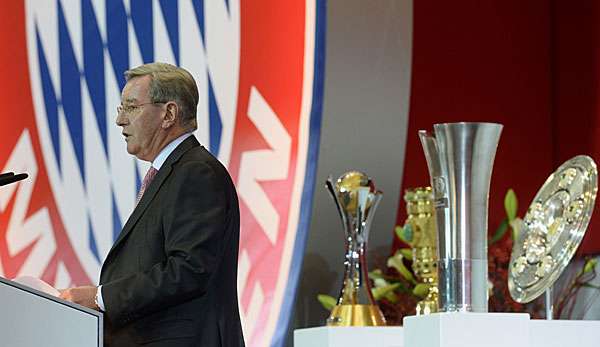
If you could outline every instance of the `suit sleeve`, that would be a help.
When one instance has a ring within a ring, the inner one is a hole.
[[[202,162],[188,162],[173,170],[172,182],[160,189],[169,188],[168,199],[160,206],[163,212],[164,246],[166,260],[155,265],[146,272],[136,273],[104,284],[102,289],[108,318],[114,327],[125,324],[167,307],[173,306],[203,295],[207,289],[222,257],[228,220],[227,182],[224,177],[218,175],[212,167]]]

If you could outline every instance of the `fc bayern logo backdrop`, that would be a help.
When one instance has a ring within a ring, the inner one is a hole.
[[[9,279],[23,275],[36,276],[60,288],[97,282],[101,264],[134,206],[135,198],[148,164],[136,160],[127,153],[120,130],[114,123],[127,68],[159,60],[184,67],[194,75],[200,90],[197,138],[228,167],[240,195],[241,231],[238,284],[245,337],[249,346],[281,345],[285,341],[309,220],[320,125],[324,24],[324,3],[320,0],[105,0],[4,1],[0,7],[0,51],[2,122],[0,129],[0,171],[28,172],[30,179],[0,189],[0,275]]]

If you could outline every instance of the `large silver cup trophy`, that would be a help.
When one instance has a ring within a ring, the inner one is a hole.
[[[438,232],[438,253],[439,307],[442,312],[488,312],[487,229],[489,187],[493,164],[502,125],[490,123],[447,123],[434,125],[434,137],[423,130],[418,132],[425,153],[433,189],[435,210]]]

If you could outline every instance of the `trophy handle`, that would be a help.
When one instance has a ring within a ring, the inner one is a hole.
[[[439,153],[436,138],[431,135],[425,130],[419,130],[418,134],[424,151],[431,179],[433,179],[442,175],[442,171],[440,161]]]
[[[371,201],[367,202],[370,204],[369,208],[362,212],[367,214],[364,224],[360,226],[361,230],[359,235],[363,235],[362,229],[365,229],[367,231],[364,236],[364,239],[367,240],[369,236],[368,233],[371,224],[375,214],[375,212],[384,194],[380,191],[376,191],[375,193],[369,193],[365,198]]]
[[[333,185],[332,178],[330,175],[326,181],[326,187],[330,193],[333,199],[336,206],[338,212],[342,220],[342,223],[345,230],[348,231],[348,221],[346,216],[343,212]]]

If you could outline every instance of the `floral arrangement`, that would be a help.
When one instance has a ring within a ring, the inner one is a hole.
[[[400,247],[387,259],[385,268],[369,271],[369,277],[372,282],[372,294],[386,318],[388,325],[401,325],[403,317],[415,314],[416,303],[424,298],[429,290],[428,285],[418,282],[412,269],[412,252],[411,245],[412,237],[410,228],[396,226],[395,235],[405,247]],[[513,241],[517,239],[522,219],[517,216],[518,200],[513,190],[509,188],[504,199],[504,205],[506,216],[488,240],[488,270],[490,294],[489,307],[489,312],[527,312],[534,318],[544,318],[544,308],[543,297],[528,304],[521,304],[514,301],[510,296],[508,288],[508,273]],[[597,274],[595,268],[598,261],[592,258],[585,258],[580,269],[576,271],[557,294],[555,298],[555,318],[561,318],[572,319],[577,295],[582,288],[593,288],[600,297],[600,286],[591,285]],[[330,311],[336,304],[336,299],[332,296],[320,294],[318,298],[324,308]],[[589,308],[592,303],[588,303],[584,310]]]

